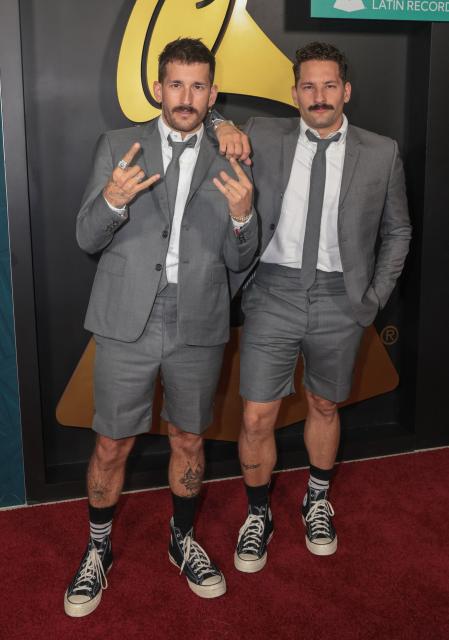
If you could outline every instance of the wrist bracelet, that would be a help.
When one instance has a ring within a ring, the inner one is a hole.
[[[246,223],[251,217],[252,213],[251,212],[245,216],[241,217],[236,217],[231,214],[230,215],[231,219],[234,221],[238,223]]]

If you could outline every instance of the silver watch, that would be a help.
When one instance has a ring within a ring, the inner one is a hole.
[[[229,124],[235,128],[237,128],[236,127],[233,121],[231,120],[220,118],[211,118],[210,121],[210,126],[212,126],[214,130],[215,131],[220,124],[225,123]]]

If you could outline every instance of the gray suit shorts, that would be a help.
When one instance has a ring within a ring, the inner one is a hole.
[[[162,417],[184,431],[200,435],[212,421],[214,396],[221,372],[224,345],[208,347],[180,344],[177,339],[177,314],[176,285],[169,285],[156,299],[144,332],[135,342],[127,343],[95,335],[96,347],[95,372],[94,377],[95,411],[93,428],[96,432],[114,439],[129,437],[148,432],[151,426],[153,399],[156,379],[159,372],[163,383],[164,399]]]
[[[260,263],[254,279],[244,292],[242,306],[245,316],[240,358],[241,364],[240,393],[245,399],[257,402],[267,402],[277,400],[295,392],[294,385],[294,376],[299,354],[304,358],[304,385],[309,391],[333,402],[341,402],[350,395],[354,365],[364,329],[353,318],[343,279],[343,273],[317,271],[316,281],[308,292],[301,287],[300,270],[278,265]]]

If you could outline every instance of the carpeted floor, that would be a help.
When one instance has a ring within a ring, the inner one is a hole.
[[[207,602],[194,595],[167,559],[168,523],[171,506],[168,490],[149,491],[125,496],[115,522],[113,536],[115,560],[101,604],[93,614],[83,619],[70,619],[63,613],[63,594],[84,550],[87,535],[86,500],[0,512],[0,570],[2,593],[0,604],[0,639],[100,640],[169,639],[184,640],[331,639],[441,640],[449,638],[449,449],[339,465],[331,494],[340,546],[334,557],[314,557],[306,549],[298,508],[307,479],[306,470],[277,474],[271,499],[276,531],[269,548],[269,563],[262,572],[252,575],[241,574],[233,568],[234,543],[246,511],[244,490],[240,479],[207,484],[196,531],[197,537],[227,576],[228,593],[221,598]]]

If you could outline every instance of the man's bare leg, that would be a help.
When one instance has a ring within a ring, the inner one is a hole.
[[[91,614],[100,603],[103,589],[107,587],[106,575],[112,565],[112,549],[110,539],[114,511],[122,490],[124,481],[126,462],[135,440],[133,437],[116,440],[97,434],[95,448],[90,460],[87,476],[87,483],[89,502],[90,540],[78,570],[67,590],[64,597],[64,610],[70,617],[82,617]]]
[[[337,404],[305,390],[308,404],[308,412],[304,432],[304,440],[308,452],[310,465],[310,474],[307,493],[304,499],[302,510],[303,518],[306,523],[306,545],[311,552],[317,555],[329,555],[335,552],[337,548],[337,536],[331,520],[334,512],[327,498],[327,494],[340,440],[340,423]]]
[[[320,397],[305,389],[308,406],[308,414],[306,420],[304,431],[304,441],[308,454],[310,464],[321,469],[331,470],[334,465],[338,449],[340,438],[340,423],[337,404]]]
[[[264,567],[267,561],[267,546],[272,536],[273,526],[271,511],[269,507],[269,487],[271,476],[277,459],[274,427],[282,400],[261,403],[245,400],[243,422],[242,428],[239,439],[239,454],[248,500],[248,516],[240,531],[234,558],[234,564],[237,569],[243,572],[251,573],[259,571]]]
[[[239,439],[239,456],[245,483],[248,487],[255,487],[268,484],[277,459],[274,427],[281,404],[281,400],[263,403],[244,400],[244,406],[243,423]]]
[[[169,465],[169,483],[172,493],[180,497],[189,498],[195,498],[200,492],[205,467],[203,439],[200,435],[184,432],[169,422],[168,428],[168,432],[171,449],[171,453]]]
[[[193,536],[193,526],[198,503],[198,497],[201,489],[205,466],[203,440],[202,436],[182,431],[174,425],[169,423],[168,432],[171,449],[171,453],[169,465],[169,483],[172,495],[173,507],[173,517],[171,523],[171,535],[169,549],[169,557],[172,563],[179,567],[185,575],[189,586],[195,594],[205,598],[214,598],[223,595],[226,591],[226,582],[222,573],[209,557]]]
[[[135,442],[135,437],[130,437],[117,440],[98,434],[94,450],[90,460],[87,475],[87,481],[90,527],[90,536],[99,547],[106,536],[110,536],[115,508],[121,494],[124,482],[127,458]]]
[[[127,458],[135,442],[135,437],[126,438],[115,440],[105,436],[97,435],[95,448],[90,460],[87,475],[87,483],[89,504],[96,508],[102,508],[114,506],[117,503],[123,488]]]

